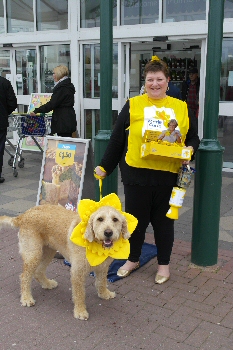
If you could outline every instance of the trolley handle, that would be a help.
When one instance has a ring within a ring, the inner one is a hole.
[[[31,113],[24,113],[14,112],[10,114],[9,117],[13,116],[14,117],[18,117],[22,116],[22,117],[24,116],[28,118],[32,118],[34,117],[29,114]],[[46,118],[47,119],[51,118],[51,115],[47,115],[46,113],[36,113],[35,116],[42,117]]]

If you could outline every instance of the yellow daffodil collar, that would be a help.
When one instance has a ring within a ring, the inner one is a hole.
[[[115,242],[111,248],[105,248],[101,245],[95,241],[91,242],[84,238],[85,231],[90,217],[96,210],[103,206],[111,206],[118,210],[126,219],[128,227],[128,231],[132,234],[135,229],[137,225],[138,221],[134,216],[128,213],[122,211],[122,206],[119,198],[116,194],[112,193],[104,197],[98,202],[88,199],[80,200],[78,207],[78,211],[81,221],[74,229],[71,235],[70,239],[73,243],[86,248],[86,256],[88,261],[91,266],[95,266],[100,264],[109,257],[116,259],[127,259],[130,252],[130,248],[129,241],[125,239],[121,236],[119,240]]]

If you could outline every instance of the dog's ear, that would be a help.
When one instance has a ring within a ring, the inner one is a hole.
[[[89,219],[86,229],[85,233],[84,234],[84,238],[88,240],[89,242],[93,242],[94,238],[93,225],[93,219],[92,215]]]
[[[129,239],[130,235],[129,231],[128,230],[127,222],[125,217],[123,218],[122,227],[122,237],[125,239]]]

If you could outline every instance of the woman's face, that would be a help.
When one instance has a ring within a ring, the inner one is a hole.
[[[178,124],[174,122],[170,122],[169,124],[169,128],[170,132],[173,132],[175,129],[177,125]]]
[[[53,78],[56,83],[58,80],[55,72],[53,72]]]
[[[146,76],[145,83],[146,91],[149,97],[153,99],[158,99],[165,98],[168,85],[168,80],[162,71],[157,71],[159,72],[148,72]]]

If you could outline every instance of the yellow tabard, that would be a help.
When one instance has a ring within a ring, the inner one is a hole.
[[[172,119],[176,119],[178,124],[177,130],[179,130],[182,136],[182,140],[184,143],[189,127],[189,122],[188,111],[186,102],[167,96],[166,98],[158,100],[150,99],[147,94],[130,98],[130,122],[128,142],[128,149],[126,155],[126,163],[130,166],[140,168],[144,168],[158,170],[169,171],[174,173],[178,173],[181,163],[181,159],[175,159],[171,162],[167,157],[156,156],[156,160],[148,159],[144,159],[140,157],[141,147],[143,136],[146,130],[161,131],[168,129],[168,122]]]

